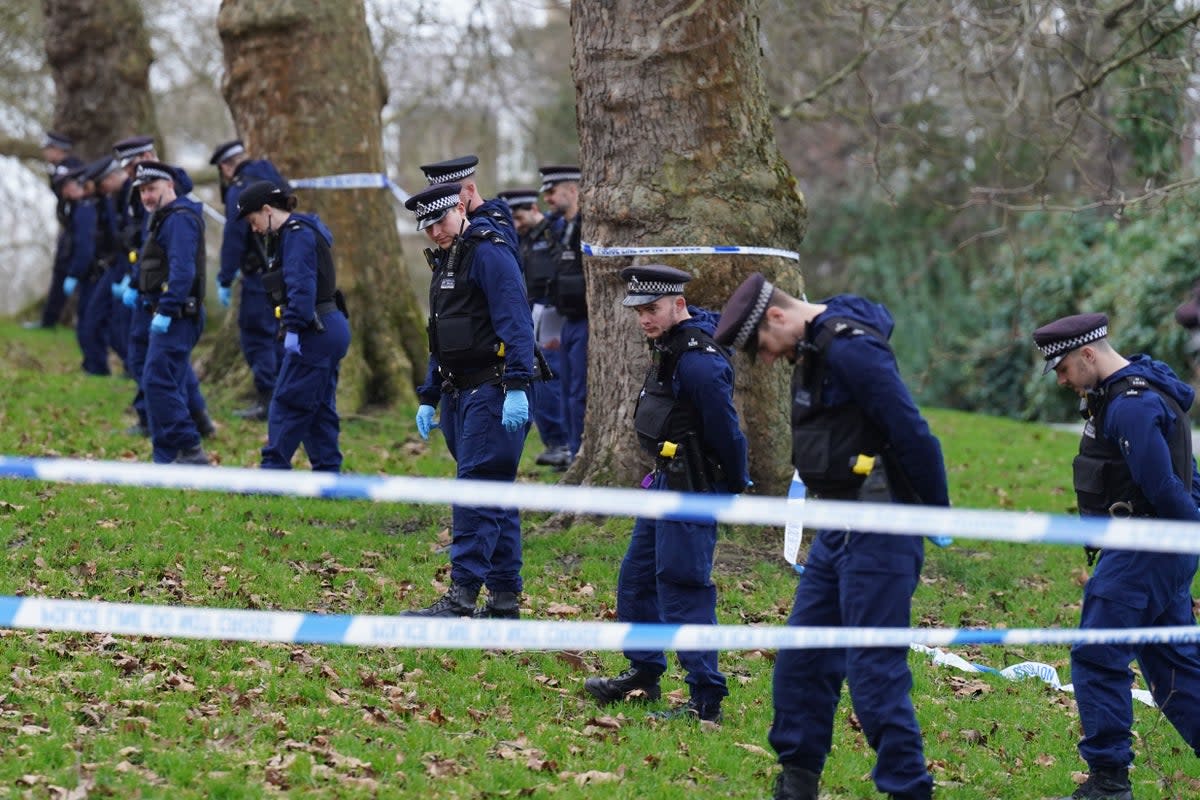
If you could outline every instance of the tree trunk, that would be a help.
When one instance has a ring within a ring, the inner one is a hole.
[[[76,154],[85,159],[93,159],[110,152],[114,142],[129,135],[142,134],[153,135],[160,141],[149,83],[149,69],[154,57],[144,25],[141,7],[137,0],[43,0],[46,55],[56,87],[55,107],[52,129],[74,139]]]
[[[704,3],[573,0],[571,21],[581,149],[583,233],[586,242],[607,246],[749,245],[797,250],[806,232],[807,206],[776,144],[762,78],[756,0],[709,0]],[[631,311],[619,305],[625,289],[617,274],[629,259],[587,258],[586,265],[590,324],[589,393],[583,452],[567,478],[590,483],[627,484],[641,476],[646,464],[636,445],[631,421],[637,394],[649,359]],[[742,425],[750,442],[751,474],[760,491],[783,493],[790,452],[786,370],[754,366],[741,354],[735,358],[738,403]],[[690,302],[718,310],[742,279],[755,270],[797,295],[804,288],[798,265],[786,259],[739,255],[725,256],[657,257],[640,261],[666,262],[693,273],[688,293]]]
[[[386,171],[382,154],[380,113],[387,93],[370,40],[363,3],[310,0],[223,0],[218,18],[225,63],[224,96],[251,157],[269,157],[288,178]],[[342,367],[338,404],[348,410],[414,398],[414,384],[423,374],[427,353],[423,322],[403,264],[392,196],[384,189],[302,190],[300,210],[318,212],[332,231],[339,286],[347,297],[353,336],[352,348]]]

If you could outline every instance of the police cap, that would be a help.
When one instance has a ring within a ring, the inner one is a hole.
[[[757,329],[762,320],[775,288],[762,274],[756,272],[744,280],[737,288],[723,307],[719,323],[714,336],[715,341],[724,346],[743,350],[752,354],[757,351]]]
[[[88,165],[80,160],[78,163],[74,163],[66,169],[62,177],[62,181],[76,181],[82,184],[90,179]]]
[[[260,180],[249,185],[238,195],[236,219],[242,219],[252,213],[260,210],[267,205],[282,209],[291,193],[269,180]]]
[[[88,164],[88,178],[94,182],[98,183],[110,174],[114,172],[123,171],[119,160],[111,156],[105,156]]]
[[[642,265],[626,267],[620,273],[620,277],[627,282],[627,293],[621,304],[626,307],[634,307],[649,304],[665,296],[684,294],[685,284],[692,279],[691,275],[684,271],[661,264]]]
[[[74,142],[69,136],[53,131],[48,130],[44,132],[44,136],[40,147],[44,149],[54,147],[66,151],[73,149]]]
[[[518,209],[536,206],[538,201],[538,191],[531,188],[521,188],[498,192],[497,196],[506,202],[511,209]]]
[[[1067,354],[1080,347],[1107,337],[1108,333],[1108,317],[1102,313],[1087,313],[1063,317],[1039,328],[1032,333],[1035,343],[1044,356],[1045,362],[1043,375],[1053,370]]]
[[[581,171],[578,165],[546,165],[538,168],[542,179],[541,191],[545,192],[554,185],[558,183],[572,181],[577,182],[581,180]]]
[[[475,174],[476,169],[479,159],[474,154],[420,166],[427,180],[429,185],[461,181]]]
[[[245,149],[243,143],[239,138],[216,145],[209,163],[213,165],[218,165],[225,160],[244,153]]]
[[[67,156],[60,162],[54,166],[51,175],[51,179],[52,185],[57,189],[67,177],[69,173],[76,168],[85,164],[81,159],[75,156]]]
[[[153,136],[139,135],[120,140],[113,145],[114,157],[120,160],[122,166],[127,166],[135,156],[154,150],[155,146]]]
[[[147,160],[138,163],[132,184],[135,188],[158,180],[175,181],[175,173],[169,165],[156,161]]]
[[[405,207],[414,213],[417,221],[417,231],[424,230],[444,218],[449,211],[460,203],[461,184],[455,183],[438,183],[430,186],[414,195],[410,196],[405,202]]]

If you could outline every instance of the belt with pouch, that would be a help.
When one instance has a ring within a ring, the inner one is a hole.
[[[503,366],[501,362],[494,365],[479,369],[452,372],[443,367],[439,368],[443,378],[443,391],[460,391],[473,389],[486,384],[499,383],[503,376]]]

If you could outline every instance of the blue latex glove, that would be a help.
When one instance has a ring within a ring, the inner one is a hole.
[[[529,404],[526,392],[522,389],[509,389],[505,393],[502,411],[502,423],[508,431],[515,431],[526,424],[529,419]]]
[[[135,306],[138,296],[138,290],[130,286],[123,289],[122,304],[127,307],[132,308]]]
[[[298,333],[291,331],[287,331],[284,340],[284,349],[286,352],[297,356],[301,356],[301,347]]]
[[[928,540],[936,546],[940,548],[944,548],[950,546],[953,542],[953,538],[946,536],[927,536]]]
[[[68,275],[63,281],[62,287],[65,294],[68,298],[72,295],[78,283],[78,279]]]
[[[435,410],[433,406],[425,404],[419,406],[416,416],[416,423],[418,431],[422,439],[428,439],[429,434],[433,428],[439,427],[438,423],[434,421]]]
[[[221,306],[228,307],[231,305],[232,295],[232,287],[218,286],[218,297]]]
[[[155,313],[151,320],[150,327],[151,332],[162,334],[168,332],[171,322],[171,318],[161,314]]]
[[[120,282],[111,284],[111,290],[113,298],[119,300],[123,300],[124,293],[129,287],[131,279],[129,275],[125,275]]]

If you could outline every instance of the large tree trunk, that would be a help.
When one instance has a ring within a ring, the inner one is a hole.
[[[370,40],[363,3],[310,0],[223,0],[217,20],[225,55],[224,94],[238,130],[253,157],[269,157],[288,178],[386,171],[382,153],[380,112],[386,100],[386,90]],[[423,373],[427,352],[422,320],[402,262],[392,198],[385,189],[307,190],[300,192],[301,210],[318,212],[333,232],[338,284],[348,299],[353,337],[351,352],[343,363],[338,399],[341,407],[355,411],[367,405],[414,399],[414,384]]]
[[[573,0],[571,20],[581,153],[584,241],[607,246],[750,245],[797,249],[806,231],[807,207],[776,144],[763,85],[756,0],[709,0],[704,3]],[[635,399],[648,362],[645,345],[631,312],[619,304],[625,290],[617,275],[628,259],[588,258],[586,264],[590,324],[589,393],[583,452],[568,477],[589,483],[630,483],[644,470],[631,425]],[[790,452],[786,370],[755,367],[740,355],[735,360],[741,422],[750,442],[751,474],[762,491],[779,493],[783,489]],[[796,263],[785,259],[743,256],[654,257],[693,273],[687,297],[693,302],[717,310],[745,275],[757,270],[797,295],[804,284]]]
[[[143,23],[142,11],[138,0],[43,0],[46,55],[56,86],[55,108],[52,129],[73,137],[79,157],[90,159],[111,152],[113,142],[130,135],[149,134],[160,140],[149,83],[149,69],[154,57]]]

